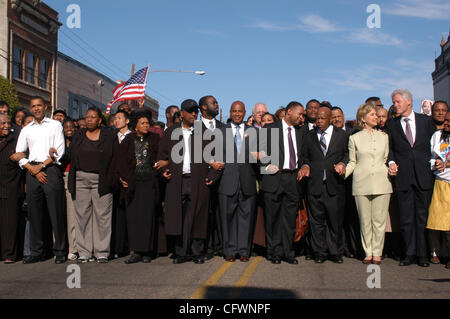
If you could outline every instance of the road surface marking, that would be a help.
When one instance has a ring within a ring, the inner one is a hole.
[[[193,295],[191,295],[190,299],[203,299],[208,288],[213,286],[216,282],[220,280],[220,279],[225,273],[234,263],[229,262],[225,262],[201,287],[197,289]]]
[[[241,287],[242,288],[246,286],[256,270],[258,266],[261,262],[263,257],[259,256],[254,258],[253,258],[251,262],[248,266],[244,271],[240,278],[234,285],[229,295],[229,298],[234,299],[238,299],[242,291]]]

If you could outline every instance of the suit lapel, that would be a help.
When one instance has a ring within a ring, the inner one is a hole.
[[[409,146],[410,144],[408,140],[401,124],[401,116],[399,116],[397,121],[397,117],[396,119],[394,119],[395,126],[396,124],[396,128],[400,133],[400,135]],[[417,125],[416,127],[416,133],[417,131]],[[417,121],[416,122],[417,124]]]
[[[334,149],[338,139],[339,139],[339,133],[337,129],[333,127],[331,138],[327,149],[327,156],[332,153],[333,148]]]

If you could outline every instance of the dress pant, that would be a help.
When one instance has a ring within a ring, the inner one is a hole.
[[[209,254],[223,254],[223,248],[222,237],[223,239],[222,230],[221,217],[219,207],[219,200],[217,191],[219,186],[215,185],[211,190],[210,199],[210,203],[208,221],[207,237],[206,242],[208,243],[206,252]]]
[[[191,202],[191,177],[185,174],[182,178],[182,235],[176,237],[175,248],[175,252],[177,256],[182,257],[195,256],[199,256],[203,254],[203,250],[205,245],[204,239],[200,239],[192,238],[192,229],[194,222],[194,211],[190,208]]]
[[[391,194],[380,194],[382,195],[377,195],[355,196],[356,204],[359,216],[361,232],[361,240],[366,257],[381,257],[383,252],[386,226]]]
[[[297,190],[297,171],[288,172],[280,171],[280,188],[274,193],[264,193],[265,209],[265,219],[266,235],[267,257],[274,257],[295,258],[295,252],[293,244],[296,227],[296,221],[300,200],[300,195]]]
[[[123,256],[128,255],[129,251],[127,226],[126,207],[125,199],[121,197],[120,192],[113,193],[113,201],[112,222],[111,245],[111,254],[116,254],[119,256]]]
[[[53,252],[55,256],[67,256],[67,229],[66,225],[67,221],[65,210],[64,184],[61,170],[56,166],[50,166],[43,171],[47,174],[47,184],[40,184],[36,178],[27,173],[26,178],[27,191],[26,195],[28,206],[28,216],[30,223],[30,236],[31,256],[43,256],[44,252],[45,232],[45,207],[47,207],[54,237]]]
[[[308,194],[309,210],[309,217],[311,236],[311,246],[315,255],[325,257],[329,254],[333,256],[342,256],[344,252],[343,243],[343,208],[344,194],[329,195],[326,184],[324,181],[321,193],[319,196]]]
[[[76,237],[75,224],[75,212],[73,204],[72,198],[69,191],[68,190],[68,172],[65,172],[64,175],[65,194],[66,200],[67,225],[68,247],[69,253],[70,253],[74,254],[78,252],[76,246],[76,240],[75,235]]]
[[[431,200],[432,194],[432,190],[422,190],[415,184],[413,184],[408,191],[398,191],[397,194],[400,217],[400,227],[406,248],[406,256],[415,256],[423,258],[426,258],[427,254],[426,227],[428,216],[428,210]]]
[[[155,193],[152,179],[143,181],[137,180],[133,197],[128,206],[126,211],[128,234],[130,249],[138,253],[148,253],[154,250],[154,233],[156,212],[155,203],[155,198],[154,200]]]
[[[18,231],[20,211],[19,203],[17,198],[11,199],[4,198],[0,198],[0,247],[1,259],[10,259],[15,260],[17,259],[18,237]],[[10,202],[13,200],[17,201],[14,203]]]
[[[98,192],[99,174],[77,171],[76,174],[76,199],[74,202],[76,226],[76,244],[80,257],[85,257],[89,258],[93,255],[97,258],[104,257],[108,257],[110,252],[111,230],[112,209],[113,201],[113,195],[110,193],[100,196]]]
[[[245,196],[238,185],[239,190],[234,195],[230,196],[223,194],[219,194],[219,201],[222,230],[223,239],[224,255],[229,257],[233,257],[237,255],[250,257],[250,246],[251,223],[254,218],[252,217],[255,213],[256,195],[252,196]]]

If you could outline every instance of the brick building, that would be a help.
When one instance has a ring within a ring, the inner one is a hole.
[[[1,56],[0,70],[1,74],[13,82],[19,97],[20,106],[28,106],[30,98],[35,95],[42,96],[49,105],[54,105],[56,93],[55,85],[58,42],[58,30],[61,24],[58,19],[58,13],[41,1],[35,0],[0,0],[0,52]]]

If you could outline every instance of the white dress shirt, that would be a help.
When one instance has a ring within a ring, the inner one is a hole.
[[[414,112],[410,112],[412,113],[407,117],[403,117],[402,115],[401,121],[401,125],[403,130],[406,136],[406,123],[405,118],[409,118],[410,119],[409,123],[411,128],[411,131],[414,143],[415,143],[416,135],[416,127],[415,118],[415,114]]]
[[[313,123],[308,122],[307,125],[308,123],[308,129],[311,130],[315,129],[315,126],[317,126]]]
[[[214,119],[209,120],[202,117],[201,119],[204,124],[205,125],[207,129],[211,129],[211,121],[213,126],[214,127],[213,130],[217,129],[216,128],[216,120]]]
[[[131,133],[130,129],[129,131],[128,129],[126,132],[122,134],[120,131],[117,134],[119,142],[119,144],[124,140],[127,135]]]
[[[65,152],[65,142],[62,125],[59,121],[53,120],[45,117],[39,125],[35,120],[21,130],[16,147],[16,152],[25,153],[28,149],[29,153],[28,158],[24,158],[19,161],[19,165],[22,169],[28,162],[43,162],[49,158],[49,152],[50,148],[54,148],[57,150],[56,163],[54,164],[60,165],[59,161]]]
[[[325,134],[324,137],[326,141],[326,143],[327,151],[328,151],[332,135],[333,131],[333,125],[331,125],[325,130]],[[321,131],[320,133],[318,129],[317,132],[317,136],[320,143],[321,137]]]
[[[284,119],[282,121],[283,138],[284,142],[284,161],[282,169],[290,169],[290,157],[289,142],[288,138],[289,130],[288,131],[289,127],[291,128],[292,144],[293,143],[295,153],[296,167],[297,169],[298,159],[297,148],[297,144],[295,128],[292,126],[290,126],[286,123]]]
[[[191,167],[190,146],[190,138],[192,134],[194,127],[187,129],[186,128],[182,128],[184,144],[184,150],[183,165],[183,169],[182,173],[185,174],[190,174],[191,172]]]

